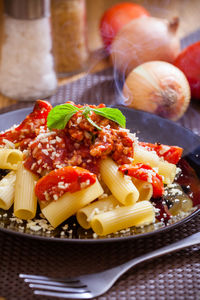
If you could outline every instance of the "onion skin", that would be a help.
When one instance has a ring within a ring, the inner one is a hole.
[[[131,21],[120,30],[113,41],[111,48],[111,56],[112,62],[114,66],[120,73],[128,75],[129,72],[139,65],[147,61],[160,60],[168,62],[172,64],[180,51],[180,42],[176,35],[179,23],[178,18],[174,18],[170,23],[168,20],[158,18],[150,17],[141,17]]]
[[[100,31],[103,43],[104,43],[105,48],[109,51],[112,41],[120,29],[129,22],[134,19],[143,16],[148,16],[150,15],[148,11],[142,6],[138,4],[130,2],[124,2],[122,3],[118,3],[114,5],[107,10],[106,10],[101,19],[100,24]]]
[[[125,82],[123,89],[124,103],[128,106],[140,110],[146,111],[174,121],[176,121],[183,116],[189,105],[191,96],[190,87],[188,82],[183,72],[173,65],[162,61],[153,61],[142,64],[130,72]]]

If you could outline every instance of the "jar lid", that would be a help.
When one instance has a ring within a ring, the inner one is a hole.
[[[4,0],[5,13],[12,17],[17,19],[30,20],[36,19],[44,17],[48,17],[50,14],[50,1],[48,0]]]

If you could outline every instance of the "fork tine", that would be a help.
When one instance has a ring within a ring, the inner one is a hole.
[[[34,293],[35,295],[48,296],[61,298],[70,299],[90,299],[95,297],[90,293],[88,292],[79,294],[77,293],[61,293],[45,291],[39,290],[35,290]]]
[[[88,289],[75,288],[63,287],[53,286],[49,285],[37,284],[29,284],[30,289],[31,288],[35,288],[34,289],[36,288],[45,290],[54,291],[70,293],[78,293],[76,294],[82,293],[89,292]]]
[[[32,279],[26,278],[25,277],[24,282],[29,283],[44,284],[57,286],[70,287],[78,288],[82,288],[86,287],[86,285],[80,282],[81,281],[75,282],[64,282],[63,280],[63,282],[47,280],[36,279]]]
[[[22,274],[23,273],[19,274],[19,277],[25,279],[35,279],[39,280],[52,281],[68,283],[76,283],[80,282],[80,280],[71,278],[59,278],[43,276],[38,275]]]
[[[86,287],[86,285],[81,283],[80,281],[75,282],[53,281],[49,280],[33,279],[26,278],[25,277],[24,282],[29,283],[36,284],[40,284],[56,286],[67,287],[82,288]]]

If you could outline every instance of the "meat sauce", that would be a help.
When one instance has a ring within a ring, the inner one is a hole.
[[[27,147],[28,151],[25,161],[25,167],[37,174],[44,175],[52,170],[68,166],[78,166],[86,169],[98,175],[99,171],[99,164],[101,159],[109,155],[119,164],[130,163],[133,156],[133,141],[125,130],[120,128],[116,123],[92,112],[91,113],[90,118],[103,130],[98,130],[88,122],[79,110],[70,120],[64,130],[54,130],[50,131],[44,126],[40,127],[40,131],[36,138],[29,143]],[[97,108],[105,106],[100,105]]]

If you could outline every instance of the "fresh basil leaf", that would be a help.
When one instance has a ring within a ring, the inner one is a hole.
[[[87,106],[83,109],[83,112],[82,113],[90,124],[95,127],[99,130],[103,130],[88,116],[90,115],[90,111],[93,110],[93,109]]]
[[[72,105],[72,104],[67,103],[65,104],[59,105],[54,107],[50,112],[48,115],[47,120],[47,125],[49,129],[64,129],[66,125],[71,118],[76,112],[80,110],[80,109]]]
[[[121,113],[121,111],[115,108],[103,107],[105,108],[99,108],[95,109],[88,106],[82,107],[83,108],[78,108],[70,103],[66,103],[66,104],[59,105],[54,107],[50,112],[47,118],[47,125],[49,129],[64,129],[66,125],[73,115],[78,111],[82,111],[82,113],[88,121],[88,122],[99,130],[103,130],[90,118],[90,111],[92,111],[99,115],[100,115],[117,123],[122,127],[126,127],[126,120],[125,116]]]
[[[97,125],[91,118],[87,116],[86,118],[90,124],[97,128],[98,130],[102,130],[102,128]]]
[[[92,109],[95,113],[113,121],[117,123],[122,127],[125,128],[126,126],[126,119],[125,117],[119,109],[113,108],[106,107],[102,108]]]
[[[85,106],[83,109],[82,114],[87,118],[90,113],[92,109],[88,106]]]

